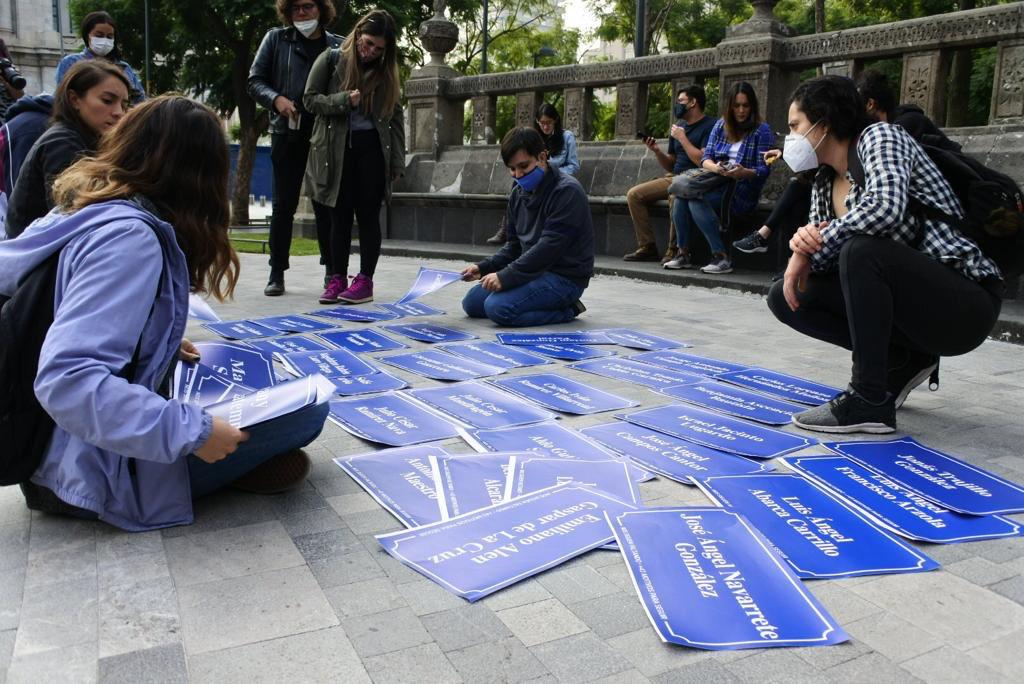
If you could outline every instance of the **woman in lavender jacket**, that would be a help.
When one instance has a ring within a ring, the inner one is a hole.
[[[233,291],[239,264],[228,240],[228,150],[219,119],[209,108],[181,96],[164,96],[135,107],[103,141],[96,157],[80,160],[57,179],[53,191],[59,209],[32,224],[20,237],[0,243],[0,294],[11,295],[26,276],[55,253],[60,253],[55,288],[54,319],[43,343],[34,388],[40,405],[57,423],[39,468],[24,486],[28,506],[102,520],[127,530],[139,531],[193,522],[192,499],[225,485],[277,455],[308,443],[320,432],[326,413],[311,417],[308,428],[282,438],[254,439],[196,405],[166,398],[160,391],[179,357],[194,357],[195,348],[184,337],[190,291],[206,291],[222,299]]]

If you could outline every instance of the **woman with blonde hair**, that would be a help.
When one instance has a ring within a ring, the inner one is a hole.
[[[104,137],[96,157],[77,161],[56,180],[54,194],[59,210],[34,223],[18,238],[0,243],[0,295],[11,296],[28,280],[49,268],[54,288],[53,321],[41,346],[34,383],[35,398],[56,425],[39,465],[23,488],[30,508],[101,520],[133,532],[193,522],[192,499],[231,483],[258,466],[294,466],[294,449],[316,438],[326,417],[326,404],[309,414],[301,429],[287,435],[248,435],[196,405],[167,398],[166,387],[179,357],[196,359],[195,347],[184,338],[189,292],[208,292],[221,299],[232,294],[240,265],[227,237],[229,151],[219,117],[208,107],[178,95],[151,99],[130,111],[119,124],[117,135]]]
[[[306,176],[312,199],[332,208],[329,263],[334,271],[320,299],[321,303],[361,303],[373,300],[373,278],[379,257],[382,237],[379,219],[381,203],[390,198],[391,184],[403,173],[405,153],[404,123],[397,58],[397,28],[394,20],[387,11],[376,9],[360,18],[339,49],[325,51],[313,62],[302,101],[305,108],[316,115]],[[353,217],[359,222],[360,270],[349,285],[347,274],[352,237]]]

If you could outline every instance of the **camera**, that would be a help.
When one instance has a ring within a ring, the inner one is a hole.
[[[26,80],[16,68],[11,60],[6,58],[0,58],[0,76],[12,86],[16,90],[24,90],[27,84]]]

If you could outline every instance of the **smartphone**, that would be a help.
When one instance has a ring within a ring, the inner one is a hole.
[[[728,161],[724,161],[720,163],[721,167],[727,171],[736,168],[738,164]]]
[[[641,131],[637,131],[636,134],[637,139],[641,140],[645,140],[652,137],[648,133]]]

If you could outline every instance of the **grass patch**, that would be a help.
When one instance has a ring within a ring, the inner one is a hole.
[[[269,246],[264,250],[262,244],[255,242],[246,242],[241,240],[268,240],[269,232],[243,232],[233,233],[229,235],[232,244],[237,252],[248,253],[269,253]],[[289,255],[298,256],[320,255],[318,243],[315,239],[293,237]]]

